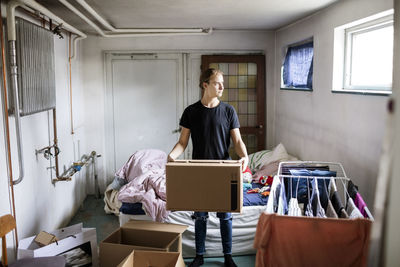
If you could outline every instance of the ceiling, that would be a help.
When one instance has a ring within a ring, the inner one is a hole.
[[[86,0],[87,4],[93,8],[96,12],[115,28],[207,28],[211,27],[215,30],[229,29],[240,30],[273,30],[289,24],[313,13],[340,0],[249,0],[245,1],[223,0]],[[88,34],[98,34],[87,23],[73,13],[57,0],[35,0],[76,28]],[[103,30],[107,30],[96,20],[75,0],[69,0],[70,4],[74,6],[94,22]]]

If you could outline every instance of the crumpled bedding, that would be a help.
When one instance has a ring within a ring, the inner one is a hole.
[[[169,215],[169,211],[166,210],[166,184],[165,167],[167,160],[167,156],[165,152],[153,149],[149,149],[145,150],[140,150],[136,152],[130,157],[128,161],[115,175],[125,179],[129,182],[121,188],[118,194],[118,200],[122,202],[132,203],[141,202],[146,215],[150,216],[155,221],[164,222]]]
[[[111,183],[107,188],[104,193],[104,199],[105,205],[104,209],[107,214],[109,214],[113,213],[118,216],[120,212],[119,209],[121,208],[122,204],[122,202],[118,200],[118,191],[113,189]]]

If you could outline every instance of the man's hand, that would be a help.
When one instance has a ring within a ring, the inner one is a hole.
[[[249,160],[247,156],[246,157],[242,157],[240,160],[242,163],[242,172],[247,168]]]
[[[168,154],[167,161],[168,162],[173,162],[176,160],[173,158],[169,155]]]

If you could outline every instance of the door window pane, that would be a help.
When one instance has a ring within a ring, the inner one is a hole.
[[[257,98],[256,90],[257,72],[257,64],[253,63],[212,63],[208,66],[223,71],[224,75],[224,85],[225,89],[221,100],[231,105],[235,108],[238,115],[241,127],[255,127],[257,124],[256,112],[257,112],[256,104]],[[249,115],[251,115],[251,120],[249,116]]]

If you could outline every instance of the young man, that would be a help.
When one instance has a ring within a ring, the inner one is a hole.
[[[235,109],[230,105],[220,101],[218,98],[221,97],[224,89],[223,82],[223,75],[221,71],[214,69],[208,69],[201,74],[199,86],[202,90],[202,96],[201,100],[187,107],[183,113],[180,122],[182,128],[179,140],[168,156],[168,161],[173,161],[181,155],[187,146],[190,135],[192,139],[193,149],[192,159],[209,159],[222,160],[231,159],[228,152],[231,137],[236,153],[241,158],[244,171],[248,163],[248,158],[246,148],[241,138],[239,127],[239,121]],[[194,212],[195,224],[195,233],[196,257],[189,266],[194,267],[199,266],[203,264],[203,255],[205,252],[205,242],[207,226],[208,212]],[[220,220],[220,228],[223,250],[225,261],[225,266],[236,266],[231,257],[232,249],[232,218],[231,213],[218,212],[217,216]]]

